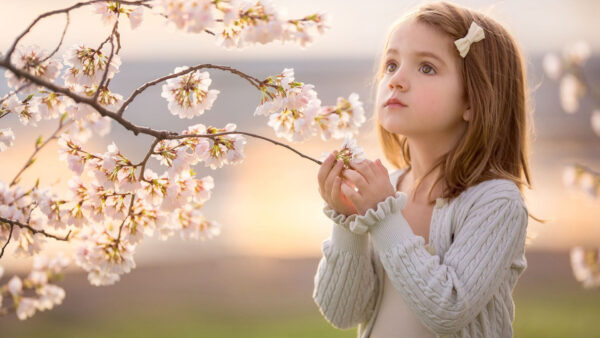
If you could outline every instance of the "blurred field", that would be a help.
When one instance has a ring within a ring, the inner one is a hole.
[[[85,274],[69,274],[61,283],[68,293],[63,304],[54,310],[38,313],[32,318],[21,323],[14,315],[0,318],[0,337],[9,337],[355,337],[357,329],[339,330],[331,327],[321,316],[312,299],[313,278],[319,258],[295,259],[280,259],[245,257],[230,257],[201,260],[193,264],[146,267],[139,267],[112,287],[92,287],[87,282]],[[600,291],[582,290],[571,277],[567,252],[546,252],[532,251],[527,254],[529,267],[519,281],[514,294],[516,308],[515,337],[600,337]]]

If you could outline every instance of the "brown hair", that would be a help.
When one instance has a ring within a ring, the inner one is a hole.
[[[459,57],[458,50],[456,56],[460,58],[462,81],[472,113],[464,136],[454,148],[439,158],[424,176],[431,174],[439,166],[440,174],[435,180],[427,195],[430,204],[433,187],[443,179],[445,184],[443,198],[454,199],[469,187],[487,180],[501,178],[513,181],[522,193],[525,185],[531,190],[531,182],[529,168],[529,134],[534,132],[531,118],[528,122],[529,101],[523,57],[514,39],[500,24],[483,14],[448,2],[437,2],[423,5],[415,11],[405,15],[394,24],[389,31],[384,51],[388,46],[390,36],[398,24],[409,18],[432,26],[456,40],[465,36],[470,25],[474,21],[484,29],[485,39],[471,45],[469,52],[464,59]],[[399,134],[390,133],[382,127],[377,116],[375,127],[386,159],[397,168],[411,167],[411,160],[407,137]],[[382,79],[385,59],[382,58],[376,72],[376,84]],[[418,187],[423,182],[423,177],[417,179],[413,193],[413,200]],[[545,222],[533,216],[529,216],[541,223]]]

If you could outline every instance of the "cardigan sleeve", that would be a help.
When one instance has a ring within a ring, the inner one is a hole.
[[[346,227],[348,222],[344,215],[339,214],[326,205],[323,210],[328,217],[334,220],[332,236],[322,243],[322,250],[323,256],[320,260],[314,280],[313,298],[323,316],[335,327],[342,329],[352,328],[359,324],[368,322],[374,310],[377,294],[377,280],[372,262],[373,252],[369,245],[368,234],[357,234],[352,232]]]
[[[524,250],[528,213],[523,201],[515,197],[503,198],[483,198],[469,209],[467,215],[457,228],[454,241],[445,254],[443,263],[439,256],[430,254],[426,249],[423,237],[416,236],[399,210],[383,209],[379,204],[377,211],[370,210],[363,216],[357,217],[353,222],[360,222],[370,230],[374,247],[392,283],[415,314],[430,329],[437,334],[453,334],[469,324],[483,309],[508,275],[512,260],[516,255]]]

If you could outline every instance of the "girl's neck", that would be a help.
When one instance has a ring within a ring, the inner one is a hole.
[[[411,164],[400,177],[398,181],[397,189],[406,192],[410,200],[412,200],[412,196],[417,183],[417,179],[421,178],[422,180],[416,192],[415,202],[421,204],[427,204],[430,200],[434,200],[442,196],[443,186],[443,180],[439,181],[432,190],[431,198],[428,198],[428,194],[436,179],[439,172],[439,167],[426,177],[421,176],[417,176]]]

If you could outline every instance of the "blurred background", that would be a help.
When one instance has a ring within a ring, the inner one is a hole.
[[[0,337],[180,336],[215,337],[354,337],[357,330],[337,330],[327,323],[312,300],[313,279],[321,253],[321,242],[331,235],[332,223],[321,211],[323,204],[317,189],[318,165],[286,149],[258,139],[247,138],[244,163],[215,170],[197,165],[198,177],[209,175],[216,179],[212,197],[203,207],[204,216],[221,224],[222,235],[208,241],[183,241],[176,236],[164,242],[150,237],[140,244],[135,254],[137,268],[110,287],[92,287],[85,272],[74,265],[59,284],[68,293],[62,305],[22,322],[12,315],[0,318]],[[600,12],[600,2],[591,0],[567,1],[457,1],[455,2],[483,11],[503,23],[521,44],[527,61],[529,87],[532,92],[535,134],[532,139],[531,168],[533,189],[524,193],[531,214],[550,221],[544,225],[530,219],[528,235],[536,237],[527,249],[528,267],[515,289],[515,337],[600,337],[600,291],[584,289],[574,280],[569,262],[569,249],[577,245],[596,247],[600,244],[599,201],[562,185],[563,166],[576,161],[593,168],[600,168],[600,140],[590,127],[591,99],[584,99],[577,114],[566,114],[561,110],[558,84],[544,76],[541,60],[547,52],[559,52],[564,45],[581,39],[589,42],[593,54],[583,67],[590,82],[600,85],[600,26],[594,13]],[[143,83],[173,72],[174,67],[204,63],[227,65],[260,79],[280,73],[284,68],[294,68],[296,80],[314,85],[324,105],[334,105],[337,97],[357,92],[364,104],[368,120],[356,138],[370,160],[380,158],[389,170],[394,169],[384,159],[373,130],[373,74],[391,22],[421,1],[306,1],[274,0],[274,4],[287,10],[289,17],[298,18],[318,11],[330,14],[332,28],[304,50],[296,45],[274,43],[231,52],[217,47],[210,35],[185,34],[164,25],[161,19],[146,11],[142,25],[132,32],[127,22],[120,25],[122,67],[111,83],[111,91],[127,96]],[[252,116],[261,94],[238,76],[213,70],[211,87],[222,91],[212,109],[192,120],[181,120],[169,113],[159,85],[149,89],[130,106],[124,116],[136,124],[179,132],[195,122],[222,128],[227,122],[237,123],[238,129],[276,139],[264,116]],[[32,20],[45,11],[70,6],[74,1],[4,0],[0,1],[0,50],[4,52]],[[39,123],[37,128],[21,126],[13,115],[1,120],[1,127],[12,127],[16,137],[14,146],[0,155],[0,180],[9,181],[24,164],[38,135],[48,136],[55,129],[55,123]],[[97,46],[110,33],[89,6],[72,12],[71,24],[59,56],[71,45],[81,41]],[[32,184],[39,177],[42,185],[53,185],[64,192],[69,176],[66,164],[58,161],[56,142],[43,151],[34,166],[23,175],[22,185]],[[84,149],[98,153],[114,140],[122,152],[136,162],[142,159],[152,141],[148,136],[135,137],[114,122],[109,137],[90,140]],[[53,51],[64,27],[64,15],[43,20],[22,42]],[[14,274],[24,275],[31,270],[31,259],[13,257],[10,244],[0,264],[6,269],[0,285]],[[341,141],[326,142],[316,139],[289,145],[314,158],[340,147]],[[68,245],[49,241],[46,253],[69,252]],[[153,159],[148,167],[160,173],[164,169]],[[0,96],[8,92],[5,80],[0,81]]]

